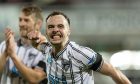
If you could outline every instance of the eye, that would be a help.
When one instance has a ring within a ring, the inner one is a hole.
[[[25,22],[29,22],[29,19],[24,19]]]
[[[19,22],[23,21],[21,20],[23,19],[19,18]]]
[[[48,25],[48,29],[53,28],[54,28],[54,25]]]
[[[63,24],[59,24],[58,27],[58,28],[62,29],[60,28],[64,28],[64,25]]]

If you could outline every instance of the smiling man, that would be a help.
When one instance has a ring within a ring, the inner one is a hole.
[[[5,41],[3,41],[0,45],[0,78],[2,75],[1,84],[26,84],[35,83],[44,84],[40,81],[43,80],[46,76],[45,70],[46,68],[46,64],[41,62],[41,61],[45,59],[42,53],[34,48],[32,46],[29,39],[28,40],[27,34],[33,30],[40,31],[42,24],[43,21],[41,9],[39,7],[32,5],[22,8],[20,13],[19,20],[19,38],[15,43],[14,36],[12,39],[11,36],[13,33],[10,29],[6,29],[5,32]],[[9,77],[9,82],[7,82]],[[41,74],[43,75],[40,75]],[[45,83],[46,84],[46,81]]]
[[[87,47],[84,47],[77,44],[76,43],[69,40],[70,32],[70,21],[68,17],[63,13],[61,12],[52,12],[46,19],[46,32],[47,38],[51,45],[51,47],[45,47],[47,48],[43,50],[45,50],[49,48],[47,58],[48,59],[47,63],[48,63],[47,69],[49,83],[55,83],[74,84],[94,84],[93,76],[92,75],[92,71],[96,71],[105,75],[109,76],[118,84],[131,84],[131,82],[127,79],[125,75],[123,75],[120,71],[115,68],[110,64],[104,61],[101,55],[98,53]]]

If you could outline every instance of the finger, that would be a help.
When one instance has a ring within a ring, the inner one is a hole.
[[[9,40],[13,35],[13,33],[12,32],[8,32],[5,37],[6,40]]]
[[[31,32],[27,34],[28,38],[31,40],[37,40],[38,38],[38,32],[36,31],[31,31]]]
[[[28,39],[32,39],[34,34],[34,32],[32,31],[27,34]]]
[[[7,27],[4,31],[5,35],[6,36],[9,31],[9,29]]]
[[[40,43],[41,40],[38,38],[36,41],[36,43]]]
[[[14,33],[10,30],[12,29],[6,28],[4,32],[5,34],[5,38],[7,38],[12,34]]]

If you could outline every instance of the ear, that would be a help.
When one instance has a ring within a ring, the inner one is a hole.
[[[39,19],[37,25],[38,23],[40,30],[43,23],[43,21]]]
[[[70,27],[68,30],[68,36],[69,36],[71,32]]]
[[[36,25],[36,29],[37,31],[41,30],[41,29],[43,22],[43,21],[38,19]]]

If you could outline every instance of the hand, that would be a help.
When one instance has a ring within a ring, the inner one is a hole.
[[[29,32],[27,36],[28,36],[29,40],[30,39],[33,46],[36,47],[41,43],[42,43],[47,41],[46,37],[42,35],[39,31],[33,31]]]
[[[15,54],[15,50],[16,42],[15,44],[14,34],[10,28],[6,28],[4,33],[5,33],[6,47],[6,49],[5,50],[7,55],[11,57],[15,56],[16,52]]]

